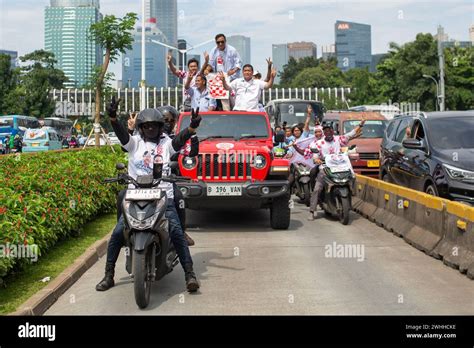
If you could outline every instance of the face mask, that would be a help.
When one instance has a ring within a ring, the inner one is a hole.
[[[161,127],[157,125],[158,126],[150,127],[142,127],[143,133],[146,140],[156,140],[160,137],[163,127]]]

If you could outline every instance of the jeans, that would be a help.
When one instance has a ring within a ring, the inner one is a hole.
[[[184,235],[175,205],[173,200],[168,199],[167,209],[165,215],[169,223],[169,232],[171,240],[175,248],[182,266],[193,263],[187,242]],[[107,263],[111,263],[115,264],[119,256],[121,248],[125,245],[124,232],[125,227],[124,222],[124,216],[121,215],[116,226],[115,227],[108,244],[107,257]]]
[[[317,175],[316,177],[316,181],[313,193],[312,192],[310,203],[310,212],[316,212],[317,208],[317,206],[321,192],[323,188],[324,183],[325,171],[321,169]]]

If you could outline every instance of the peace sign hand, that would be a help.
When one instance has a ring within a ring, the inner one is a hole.
[[[119,105],[121,100],[120,97],[116,102],[115,96],[113,96],[112,99],[111,103],[108,105],[106,110],[109,117],[110,118],[114,118],[114,120],[117,116],[117,113]]]
[[[130,117],[127,122],[128,124],[128,129],[130,130],[134,130],[135,128],[136,120],[138,116],[138,113],[132,113],[131,112]]]

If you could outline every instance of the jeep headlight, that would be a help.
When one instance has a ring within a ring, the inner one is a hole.
[[[196,162],[196,157],[184,157],[182,161],[182,163],[185,169],[189,170],[193,169],[196,165],[197,161]]]
[[[254,167],[257,169],[261,169],[265,168],[266,164],[266,160],[264,156],[262,155],[256,155],[254,158]]]
[[[451,179],[462,181],[474,181],[474,172],[458,168],[446,164],[442,164]]]

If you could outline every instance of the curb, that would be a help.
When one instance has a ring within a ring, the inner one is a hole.
[[[81,256],[76,259],[72,265],[67,268],[45,287],[38,292],[21,305],[15,312],[8,314],[8,316],[39,316],[44,314],[57,300],[63,294],[90,268],[103,256],[106,254],[108,241],[112,232],[111,232],[90,246]]]

